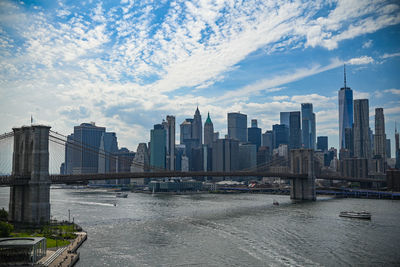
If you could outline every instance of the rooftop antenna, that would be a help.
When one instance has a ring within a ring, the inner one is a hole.
[[[346,89],[347,88],[346,83],[346,68],[344,63],[344,88]]]

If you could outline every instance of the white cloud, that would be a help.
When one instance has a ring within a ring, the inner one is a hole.
[[[387,89],[382,92],[389,93],[399,95],[400,95],[400,89],[397,89],[393,88],[391,89]]]
[[[364,42],[362,46],[362,48],[366,48],[364,49],[369,48],[373,45],[373,40],[369,40],[365,42]]]
[[[347,61],[346,63],[352,65],[360,65],[372,63],[374,62],[374,59],[368,56],[362,56],[358,58],[353,58]]]
[[[353,90],[353,99],[366,99],[370,98],[370,94],[368,92],[364,92],[356,90]]]
[[[400,52],[396,52],[398,53],[385,53],[385,54],[380,57],[384,59],[388,58],[395,57],[396,57],[400,56]]]

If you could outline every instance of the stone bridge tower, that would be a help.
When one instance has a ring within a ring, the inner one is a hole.
[[[31,224],[37,225],[50,222],[50,191],[49,164],[49,126],[35,125],[33,126],[24,126],[20,128],[13,128],[14,134],[14,145],[12,171],[12,175],[15,176],[14,184],[10,189],[9,214],[9,220],[16,223]]]
[[[308,174],[308,178],[304,179],[296,178],[291,180],[291,199],[296,201],[297,200],[307,200],[316,201],[316,195],[315,186],[314,149],[293,149],[291,152],[290,163],[291,168],[291,172],[295,174]]]

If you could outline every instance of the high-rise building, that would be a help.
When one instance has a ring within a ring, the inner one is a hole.
[[[391,141],[390,139],[386,139],[386,156],[388,159],[391,158]]]
[[[65,157],[64,174],[72,174],[73,172],[73,167],[75,163],[74,160],[74,150],[77,149],[77,148],[74,142],[74,134],[72,134],[67,136],[67,141],[65,145]]]
[[[210,114],[208,112],[208,115],[204,125],[204,144],[211,148],[212,144],[212,143],[214,139],[214,131],[213,124],[210,118]]]
[[[290,121],[290,112],[280,112],[280,124],[286,125],[289,129]]]
[[[99,153],[99,149],[102,135],[105,131],[105,127],[97,127],[94,122],[90,123],[83,123],[78,126],[74,126],[74,132],[73,136],[74,140],[74,143],[78,144],[81,148],[79,149],[73,149],[73,163],[72,170],[73,174],[94,173],[98,173]]]
[[[252,119],[251,122],[251,128],[248,128],[248,142],[249,142],[256,145],[256,149],[258,150],[258,149],[261,145],[261,130],[257,125],[257,121],[256,119]]]
[[[139,143],[138,147],[137,148],[135,156],[133,160],[130,168],[131,172],[147,172],[149,169],[149,165],[150,163],[149,158],[148,154],[149,155],[148,149],[146,143]]]
[[[274,147],[273,146],[273,131],[271,130],[267,130],[262,136],[262,146],[270,148],[269,149],[268,151],[270,152],[272,151]]]
[[[384,160],[385,160],[386,156],[386,143],[385,124],[384,117],[383,108],[376,108],[375,111],[375,125],[374,146],[374,152],[375,156],[378,156]]]
[[[228,113],[228,138],[237,140],[240,142],[247,142],[247,116],[246,114],[236,113]]]
[[[396,162],[395,167],[396,169],[400,169],[400,141],[399,134],[397,130],[397,126],[395,122],[395,154]]]
[[[371,157],[371,150],[369,130],[369,108],[368,99],[358,99],[354,101],[354,123],[353,128],[354,152],[354,156],[358,158],[367,158],[367,159]]]
[[[241,143],[243,144],[239,144],[239,170],[244,170],[246,169],[255,171],[255,167],[257,166],[257,147],[255,144],[249,143]]]
[[[164,127],[166,130],[166,165],[168,170],[175,170],[175,117],[169,115],[165,118],[168,119],[163,123]]]
[[[273,143],[273,148],[278,148],[280,144],[289,144],[289,129],[286,125],[282,124],[277,124],[273,125],[273,139],[272,137]]]
[[[197,107],[195,112],[194,117],[192,124],[192,139],[198,140],[197,142],[197,146],[201,146],[202,144],[202,121],[199,109]]]
[[[289,149],[297,149],[301,147],[301,119],[300,111],[292,111],[294,112],[290,112],[289,123]]]
[[[184,144],[185,142],[185,140],[192,139],[192,127],[193,119],[187,118],[180,125],[180,144]]]
[[[155,169],[165,169],[166,167],[166,130],[162,124],[158,124],[154,125],[154,129],[151,130],[150,137],[150,168]]]
[[[315,130],[316,132],[315,125],[315,113],[313,113],[313,105],[310,103],[302,103],[301,105],[302,127],[302,143],[304,147],[304,148],[308,148],[315,149],[316,147],[315,143],[316,135]]]
[[[318,150],[327,151],[328,149],[328,136],[318,136],[317,141],[317,148]]]
[[[104,132],[101,137],[99,154],[98,161],[99,161],[98,166],[98,173],[113,173],[117,171],[117,161],[116,154],[118,151],[118,144],[116,134],[113,132]]]
[[[239,141],[232,139],[219,139],[214,141],[212,147],[212,171],[234,171],[238,169],[238,164],[239,158],[238,160],[239,148]]]
[[[353,92],[350,87],[347,87],[346,82],[346,76],[345,65],[344,67],[344,87],[340,89],[338,93],[339,105],[339,148],[346,148],[345,137],[345,129],[348,128],[352,128],[353,124]]]

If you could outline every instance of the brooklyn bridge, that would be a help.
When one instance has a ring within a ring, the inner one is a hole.
[[[64,184],[85,183],[94,180],[154,178],[179,177],[272,177],[290,180],[290,198],[295,201],[316,200],[315,185],[316,179],[349,181],[353,182],[386,183],[386,175],[377,176],[373,178],[365,177],[356,178],[325,174],[315,175],[315,168],[314,151],[310,149],[295,149],[290,151],[289,171],[275,172],[269,171],[274,162],[255,167],[255,168],[237,171],[171,171],[152,167],[149,172],[97,173],[86,173],[65,175],[49,173],[50,146],[59,146],[64,147],[68,144],[81,151],[86,150],[101,156],[108,157],[105,153],[82,144],[72,143],[62,135],[49,129],[52,127],[41,125],[33,125],[16,128],[11,132],[0,135],[0,143],[12,141],[12,163],[11,174],[0,176],[0,186],[10,186],[9,220],[14,222],[36,224],[50,222],[50,184]],[[1,161],[0,166],[5,166]],[[5,173],[4,169],[0,172]]]

